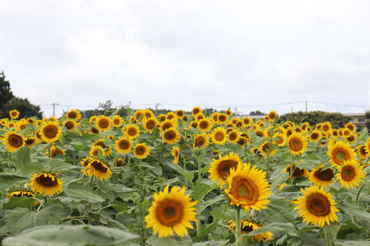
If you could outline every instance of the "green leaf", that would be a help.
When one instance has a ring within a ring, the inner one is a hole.
[[[310,170],[314,169],[316,165],[320,165],[321,163],[319,159],[315,156],[317,155],[311,154],[306,156],[303,159],[303,163],[299,164],[299,168],[303,169]]]
[[[26,176],[21,175],[4,173],[0,173],[0,190],[4,190],[13,186],[17,186],[25,182],[29,181],[29,178]]]
[[[35,212],[34,211],[30,212],[31,211],[27,208],[19,208],[19,207],[12,210],[10,210],[6,211],[5,218],[5,222],[12,236],[16,234],[20,231],[25,228],[29,228],[33,226],[33,220]]]
[[[213,222],[212,224],[208,226],[199,233],[194,239],[195,242],[198,242],[204,239],[204,237],[206,237],[211,232],[215,229],[220,226],[217,222]]]
[[[340,205],[338,205],[338,208],[344,211],[349,214],[354,216],[358,216],[364,218],[370,219],[370,212],[368,212],[363,204],[359,203],[354,203],[344,202]]]
[[[197,183],[191,190],[193,191],[194,197],[197,201],[201,202],[203,198],[208,192],[212,190],[212,189],[209,185],[203,184],[201,184]]]
[[[359,137],[360,138],[365,138],[363,139],[368,138],[369,135],[367,127],[363,128]]]
[[[211,205],[221,201],[225,198],[225,195],[223,194],[221,195],[220,195],[212,199],[206,201],[198,207],[197,212],[198,216],[199,215],[203,212],[205,208]]]
[[[194,177],[194,173],[191,172],[183,169],[182,167],[177,164],[172,163],[168,162],[166,164],[172,168],[174,170],[181,174],[188,180],[189,180],[191,183]]]
[[[224,240],[226,241],[210,241],[202,242],[194,243],[193,246],[225,246],[229,244],[226,244],[230,241],[228,240]]]
[[[64,135],[61,135],[59,141],[60,144],[64,145],[66,140],[65,139]]]
[[[153,246],[192,246],[192,240],[190,236],[186,235],[184,236],[186,237],[173,236],[157,239],[154,240]]]
[[[20,173],[26,175],[28,175],[34,173],[38,173],[38,172],[43,170],[44,168],[44,166],[40,163],[36,162],[32,162],[27,164],[22,168]]]
[[[30,153],[30,148],[27,146],[25,146],[17,151],[15,155],[15,163],[16,167],[21,168],[28,163],[31,162]]]
[[[262,218],[266,221],[273,222],[277,221],[282,222],[290,222],[294,225],[295,224],[295,220],[294,215],[285,201],[280,199],[270,199],[270,203],[267,205],[267,209],[262,210],[261,213]]]
[[[155,139],[159,138],[160,134],[160,130],[159,129],[156,125],[153,129],[153,135],[152,133],[153,139]]]
[[[322,228],[325,233],[329,235],[332,240],[336,239],[338,230],[339,228],[339,224],[336,222],[334,222],[329,225],[325,223],[325,226]]]
[[[14,237],[8,237],[3,242],[3,246],[51,246],[49,245],[58,246],[70,246],[103,245],[132,246],[137,245],[128,241],[132,239],[137,238],[137,236],[121,230],[107,227],[97,226],[90,226],[76,225],[72,226],[68,225],[49,225],[47,226],[39,226],[26,230]]]
[[[55,159],[54,159],[50,161],[50,165],[51,169],[55,172],[66,172],[77,171],[82,169],[83,168],[79,166],[75,166],[71,164],[61,160]]]
[[[68,188],[67,188],[63,191],[68,195],[72,197],[83,199],[88,199],[94,201],[102,202],[105,200],[94,192],[91,188],[91,187],[85,185],[85,186],[78,182],[73,182],[68,185]]]
[[[161,166],[156,163],[153,162],[149,164],[144,162],[140,162],[139,165],[142,167],[146,167],[157,175],[160,176],[162,175],[163,171]]]
[[[370,242],[368,241],[343,241],[345,242],[340,242],[336,243],[336,245],[341,246],[370,246]]]
[[[109,115],[112,117],[116,115],[117,115],[117,114],[119,111],[119,109],[118,109],[114,111]]]
[[[35,204],[36,201],[37,203],[37,200],[31,197],[24,196],[20,197],[13,197],[8,201],[10,202],[4,203],[3,208],[6,209],[13,209],[17,207],[26,208],[30,207]]]
[[[281,223],[277,222],[275,223],[271,223],[264,226],[258,229],[254,230],[248,234],[247,235],[243,235],[243,237],[248,237],[255,236],[262,233],[277,231],[281,231],[285,232],[291,236],[293,236],[297,237],[298,236],[297,231],[293,224],[289,223]]]

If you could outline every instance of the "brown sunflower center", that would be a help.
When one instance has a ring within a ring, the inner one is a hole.
[[[193,112],[192,110],[193,115],[195,115],[199,113],[201,111],[198,109],[193,109]]]
[[[113,122],[115,125],[119,125],[120,124],[120,120],[116,118],[113,120]]]
[[[195,141],[195,146],[198,147],[202,147],[205,143],[206,141],[204,137],[202,136],[200,136],[196,138]]]
[[[226,120],[226,116],[222,115],[221,114],[218,118],[219,121],[221,122],[225,122]]]
[[[32,145],[35,141],[35,139],[33,138],[27,138],[25,142],[27,145]]]
[[[116,163],[117,167],[124,166],[124,161],[121,159],[117,159]]]
[[[162,124],[162,125],[161,127],[163,132],[165,130],[172,127],[172,124],[169,122]]]
[[[326,196],[320,193],[311,193],[307,198],[307,203],[306,201],[308,211],[312,214],[316,216],[325,216],[329,214],[330,212],[330,203]]]
[[[15,117],[16,115],[17,117],[17,112],[11,112],[11,116]]]
[[[100,128],[104,128],[103,129],[108,127],[109,125],[109,121],[106,119],[101,119],[98,124]]]
[[[21,136],[15,134],[11,134],[8,138],[8,140],[9,144],[13,147],[18,148],[23,145],[23,140]]]
[[[301,139],[297,137],[294,137],[290,139],[289,144],[289,148],[293,150],[294,151],[298,151],[302,150],[303,146],[303,143]]]
[[[207,129],[209,125],[207,121],[202,121],[199,125],[200,128],[203,129]]]
[[[261,131],[257,131],[255,132],[258,137],[264,137],[264,133]]]
[[[168,130],[170,131],[166,131],[164,135],[164,137],[165,139],[170,141],[176,138],[176,133],[172,130]]]
[[[321,180],[325,181],[329,181],[333,179],[334,178],[334,174],[332,169],[330,168],[323,171],[322,172],[322,168],[321,168],[314,172],[315,177]]]
[[[128,141],[126,140],[121,140],[119,143],[119,147],[122,149],[128,149],[130,145]]]
[[[361,146],[359,150],[360,154],[364,156],[366,156],[367,155],[366,146]]]
[[[47,125],[43,130],[44,135],[48,138],[51,139],[57,136],[58,132],[58,128],[54,125]]]
[[[75,112],[69,112],[68,114],[68,118],[73,118],[73,119],[77,118],[77,113]]]
[[[222,160],[217,167],[217,171],[219,176],[223,179],[226,180],[227,177],[230,173],[230,169],[233,168],[237,169],[238,162],[233,160]]]
[[[310,136],[312,140],[315,140],[319,138],[319,134],[317,133],[312,133],[311,136]]]
[[[73,129],[74,125],[73,122],[69,121],[68,120],[65,124],[65,126],[68,130]]]
[[[284,138],[281,136],[279,136],[275,138],[276,143],[281,144],[284,142]]]
[[[346,166],[342,168],[341,175],[342,179],[346,181],[350,181],[353,180],[355,175],[355,171],[352,166]]]
[[[105,173],[109,170],[108,169],[105,164],[103,164],[99,162],[96,161],[91,164],[95,170],[99,171],[97,172]]]
[[[243,146],[245,145],[246,139],[244,138],[240,138],[237,143],[238,145]]]
[[[149,120],[148,122],[147,120],[146,127],[149,129],[153,129],[155,126],[155,122],[151,120]]]
[[[237,133],[235,132],[231,132],[229,135],[229,140],[233,141],[237,139]]]
[[[177,111],[176,114],[180,117],[182,117],[184,114],[184,112],[182,111]]]
[[[127,130],[129,136],[135,136],[137,134],[137,130],[136,129],[132,127],[133,128],[129,128],[128,131]]]
[[[257,185],[252,181],[245,178],[244,178],[237,180],[233,181],[231,189],[231,194],[236,198],[242,201],[244,201],[248,203],[246,204],[252,205],[256,203],[258,199],[259,195],[259,193]]]
[[[242,226],[241,229],[242,232],[244,232],[244,234],[248,234],[249,232],[253,231],[253,227],[251,226]]]
[[[139,155],[143,155],[145,153],[145,149],[144,146],[140,146],[135,149],[135,153]]]
[[[160,224],[167,226],[174,226],[182,222],[184,214],[184,209],[182,203],[178,201],[170,199],[165,199],[158,204],[156,208],[155,215]]]
[[[321,128],[323,128],[323,132],[324,130],[325,132],[329,130],[330,129],[328,125],[325,125]]]
[[[352,135],[351,135],[346,139],[351,142],[355,140],[355,137]]]
[[[41,175],[35,179],[37,183],[41,186],[46,187],[54,187],[58,185],[57,178],[55,177],[51,177],[47,174],[43,174]]]
[[[342,162],[349,159],[349,155],[348,151],[345,151],[347,150],[340,148],[338,148],[334,150],[333,157],[334,162],[339,165],[343,163]]]
[[[223,132],[216,132],[216,134],[214,136],[217,141],[222,141],[223,140],[225,136]]]
[[[94,127],[91,127],[90,130],[92,132],[95,134],[99,133],[99,130]]]

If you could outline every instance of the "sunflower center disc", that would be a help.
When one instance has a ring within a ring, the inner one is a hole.
[[[47,138],[54,138],[56,135],[57,137],[58,129],[57,127],[53,125],[50,125],[46,127],[45,126],[44,133],[45,134]]]
[[[238,162],[237,162],[233,160],[224,160],[222,161],[221,161],[217,168],[218,173],[221,178],[225,180],[230,173],[230,169],[233,168],[237,169]]]
[[[229,137],[230,140],[235,140],[237,136],[236,137],[236,133],[231,133]]]
[[[56,178],[52,179],[51,177],[44,175],[39,176],[41,177],[36,178],[36,182],[40,185],[44,187],[52,187],[57,186],[57,180]]]
[[[103,173],[106,173],[108,169],[103,164],[98,162],[94,162],[93,164],[92,162],[92,165],[94,168],[96,170]]]
[[[335,158],[340,162],[341,162],[347,159],[346,157],[346,153],[344,151],[340,150],[338,150],[335,154]]]
[[[238,181],[234,181],[232,185],[231,192],[234,197],[241,201],[243,201],[250,205],[252,205],[256,203],[258,199],[259,195],[258,187],[256,185],[253,181],[248,180],[244,178]]]
[[[345,166],[342,170],[341,175],[342,179],[346,181],[350,181],[354,179],[355,173],[352,167],[350,166]]]
[[[334,174],[332,169],[330,168],[331,169],[327,169],[324,171],[320,171],[322,170],[321,168],[314,173],[315,177],[316,177],[321,180],[325,181],[329,181],[333,179],[334,178]]]
[[[17,135],[10,135],[9,138],[9,144],[14,147],[19,147],[22,145],[22,141],[23,142],[21,137]]]
[[[181,223],[184,215],[184,211],[183,204],[179,201],[174,200],[170,199],[166,199],[159,203],[156,209],[156,218],[159,222],[161,224],[167,226],[173,226],[179,224],[177,223]]]
[[[195,145],[196,147],[200,147],[204,145],[205,141],[206,140],[202,137],[198,137],[195,141]]]
[[[248,233],[252,231],[253,231],[253,227],[251,226],[244,226],[240,229],[244,232],[248,232]]]
[[[300,151],[302,149],[303,145],[302,141],[301,140],[301,139],[294,137],[290,140],[289,145],[290,149],[294,150],[295,151]]]
[[[221,133],[217,133],[216,136],[216,140],[220,141],[223,140],[223,134]]]
[[[330,212],[330,203],[326,196],[320,193],[313,193],[308,196],[306,204],[307,206],[308,211],[312,214],[316,216],[325,216],[329,214]]]

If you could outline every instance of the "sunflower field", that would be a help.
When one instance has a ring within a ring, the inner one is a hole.
[[[254,121],[251,117],[239,118],[234,116],[231,110],[205,115],[200,107],[196,107],[188,114],[181,110],[156,117],[151,110],[128,111],[128,116],[122,117],[117,115],[117,111],[82,119],[79,110],[69,110],[59,119],[53,117],[41,119],[32,118],[18,119],[19,113],[16,109],[10,112],[9,118],[0,119],[0,188],[1,196],[0,227],[0,241],[4,246],[89,245],[131,246],[136,245],[176,246],[189,245],[201,246],[242,245],[328,245],[357,246],[370,245],[370,196],[369,168],[370,139],[366,128],[358,133],[351,122],[335,130],[328,121],[312,126],[307,123],[296,124],[288,121],[277,124],[277,113],[273,110],[263,119]]]

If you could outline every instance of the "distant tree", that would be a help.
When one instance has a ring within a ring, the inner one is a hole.
[[[110,100],[109,100],[104,103],[99,103],[98,109],[99,108],[100,108],[105,111],[106,110],[110,110],[112,105],[113,105],[113,102]]]
[[[370,131],[370,111],[366,111],[365,116],[366,122],[366,126],[369,131]]]
[[[15,96],[5,104],[3,108],[1,117],[3,118],[7,118],[9,117],[9,113],[10,111],[15,109],[19,111],[20,113],[19,119],[20,118],[27,118],[35,116],[41,119],[43,118],[43,113],[38,105],[37,106],[32,104],[27,98],[20,98]]]
[[[342,127],[352,119],[352,117],[343,115],[344,114],[338,113],[333,113],[321,111],[314,111],[306,112],[298,111],[300,112],[289,113],[282,115],[278,118],[278,122],[284,122],[288,120],[294,122],[295,124],[299,124],[305,122],[311,123],[309,124],[313,126],[314,126],[319,123],[327,122],[327,121],[331,123],[332,127],[337,129]]]
[[[6,81],[5,79],[5,75],[3,71],[0,74],[0,112],[2,111],[4,106],[7,102],[13,98],[13,94],[11,90],[9,81]]]
[[[264,115],[266,114],[258,110],[255,111],[251,111],[249,115]]]

